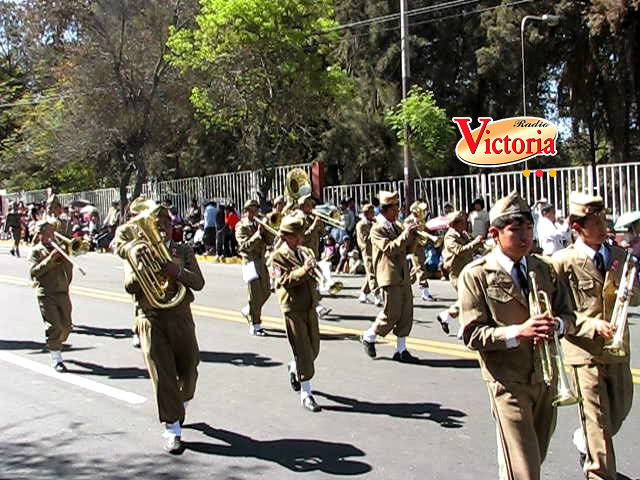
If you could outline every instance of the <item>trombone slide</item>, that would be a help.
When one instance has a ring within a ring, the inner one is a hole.
[[[50,244],[60,255],[78,269],[82,275],[86,275],[86,271],[76,262],[66,253],[62,247],[61,247],[56,243],[52,241]]]

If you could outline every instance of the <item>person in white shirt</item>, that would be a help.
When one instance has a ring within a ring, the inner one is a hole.
[[[486,238],[488,232],[490,223],[489,218],[489,214],[485,209],[485,203],[483,199],[477,198],[473,203],[473,210],[469,215],[468,220],[470,227],[471,237],[474,238],[481,236]]]
[[[555,252],[564,248],[564,243],[565,233],[559,230],[556,226],[555,209],[553,205],[548,204],[542,207],[535,229],[538,240],[538,245],[542,250],[544,255],[553,255]]]

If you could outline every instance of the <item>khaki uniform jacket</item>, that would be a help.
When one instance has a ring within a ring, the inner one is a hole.
[[[357,243],[362,253],[363,257],[372,257],[372,245],[370,239],[370,234],[373,223],[365,219],[361,219],[356,225],[356,231]]]
[[[258,233],[258,225],[244,217],[236,226],[235,234],[238,244],[238,252],[240,253],[243,263],[246,264],[252,261],[255,263],[256,271],[261,271],[258,269],[266,268],[266,262],[265,258],[266,252],[266,246],[273,242],[273,236],[266,232]]]
[[[407,265],[406,256],[408,252],[415,244],[415,234],[403,229],[399,223],[395,222],[396,230],[388,226],[384,217],[380,216],[371,229],[370,237],[372,245],[373,265],[378,286],[381,287],[391,286],[410,285],[410,273]]]
[[[558,275],[559,282],[570,294],[571,307],[576,311],[575,325],[566,334],[562,343],[567,363],[573,365],[619,363],[629,362],[629,357],[615,357],[603,350],[604,338],[595,333],[594,319],[610,321],[626,257],[626,251],[616,246],[610,247],[609,269],[604,279],[589,257],[573,245],[553,254],[552,261]],[[630,305],[638,305],[640,301],[640,290],[636,281],[630,300]],[[629,353],[629,333],[627,329],[624,336],[625,348]]]
[[[195,299],[192,290],[200,291],[204,286],[205,282],[193,250],[189,245],[170,242],[168,249],[176,261],[181,267],[181,271],[176,280],[186,287],[187,291],[183,302],[175,308],[179,309],[189,305]],[[125,261],[125,290],[134,296],[135,301],[142,313],[148,316],[159,311],[150,304],[143,292],[129,263]],[[169,283],[169,297],[173,297],[178,289],[176,281],[170,278]],[[165,309],[160,312],[170,312],[174,309]]]
[[[450,276],[458,277],[466,265],[472,262],[474,254],[482,248],[482,243],[473,243],[467,232],[459,233],[454,228],[449,228],[444,237],[443,256],[443,267],[448,271]]]
[[[486,256],[471,263],[462,273],[462,285],[458,288],[461,299],[461,318],[463,326],[463,339],[468,348],[479,352],[483,378],[488,381],[531,383],[543,382],[540,360],[532,340],[521,340],[517,347],[507,348],[507,327],[524,323],[530,318],[529,304],[522,291],[514,282],[510,274],[504,271],[497,261],[494,250]],[[556,274],[551,263],[536,255],[526,256],[528,270],[537,272],[538,287],[548,293],[553,305],[553,315],[561,317],[566,324],[574,319],[566,289],[559,288],[556,279]]]
[[[68,293],[72,277],[73,264],[61,258],[55,259],[49,256],[50,250],[41,243],[39,243],[32,248],[28,261],[30,266],[29,274],[34,283],[36,291],[36,295],[40,297],[49,294]]]
[[[409,226],[418,222],[414,215],[410,214],[411,215],[407,216],[403,222],[403,227],[406,228]],[[410,254],[415,254],[417,248],[419,244],[418,238],[416,238],[416,241],[412,243],[412,244],[409,249],[408,247],[407,253]],[[422,228],[424,227],[420,227],[418,228]]]
[[[276,291],[282,312],[305,312],[313,308],[319,303],[320,297],[317,287],[317,283],[311,273],[306,272],[304,266],[304,262],[299,260],[291,251],[285,242],[272,254],[272,269],[274,270],[276,278]],[[311,249],[304,247],[298,247],[304,257],[309,257],[314,258]]]
[[[323,222],[319,220],[315,228],[311,228],[316,217],[311,214],[307,215],[304,215],[304,246],[310,248],[313,252],[315,259],[319,259],[320,236],[324,234],[325,226]]]

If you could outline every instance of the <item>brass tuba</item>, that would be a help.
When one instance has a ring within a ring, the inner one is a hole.
[[[170,282],[163,272],[163,266],[173,259],[164,242],[164,238],[157,226],[157,215],[161,206],[150,200],[137,203],[136,207],[140,213],[121,226],[119,234],[129,240],[118,249],[129,264],[146,298],[153,307],[159,309],[168,309],[179,305],[184,299],[186,292],[184,285],[177,283],[178,289],[173,297],[169,299]]]
[[[558,378],[557,393],[552,402],[552,406],[566,406],[575,404],[581,401],[580,397],[576,394],[573,385],[569,379],[565,368],[563,352],[558,336],[557,332],[554,328],[553,335],[553,340],[537,342],[534,348],[537,348],[542,366],[543,378],[545,383],[549,386],[553,383],[553,379],[557,372]],[[532,316],[547,313],[553,316],[551,309],[551,303],[548,295],[546,291],[538,289],[536,273],[530,270],[529,275],[531,283],[531,294],[533,299],[530,305],[530,312]],[[552,342],[554,347],[552,352]]]
[[[627,354],[624,344],[624,337],[627,324],[627,312],[632,291],[636,280],[637,266],[635,257],[628,253],[624,266],[621,281],[616,293],[616,299],[610,321],[611,327],[614,333],[613,337],[609,340],[605,342],[604,349],[614,356],[625,357]],[[632,264],[631,268],[628,267]]]

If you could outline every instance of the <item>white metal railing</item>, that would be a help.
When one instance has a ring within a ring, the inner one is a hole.
[[[454,209],[469,210],[474,200],[479,197],[484,197],[480,175],[464,175],[462,176],[440,177],[424,178],[415,180],[415,194],[416,198],[421,198],[429,202],[432,212],[438,214],[442,212],[444,204],[448,202],[452,204]]]
[[[323,198],[324,202],[339,206],[342,199],[353,198],[359,209],[364,204],[371,202],[373,198],[377,197],[379,192],[383,190],[395,192],[400,190],[404,191],[404,181],[391,181],[387,182],[381,182],[332,186],[327,186],[323,188]]]
[[[596,167],[596,174],[597,190],[604,200],[606,208],[614,212],[614,217],[621,213],[636,210],[640,210],[640,193],[639,191],[640,163],[626,163],[624,164],[601,165]]]

